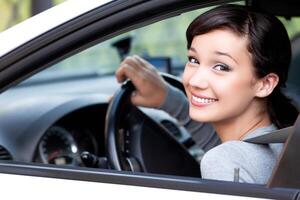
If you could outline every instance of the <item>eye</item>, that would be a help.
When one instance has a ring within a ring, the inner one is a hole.
[[[188,59],[189,63],[195,64],[199,64],[199,61],[195,58],[191,56],[189,56]]]
[[[218,71],[226,71],[226,72],[230,71],[230,68],[226,65],[222,64],[218,64],[216,65],[212,68]]]

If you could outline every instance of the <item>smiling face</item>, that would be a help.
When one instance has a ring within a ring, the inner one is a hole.
[[[247,49],[248,42],[247,37],[239,36],[233,32],[227,29],[218,29],[202,35],[195,36],[188,52],[189,61],[187,62],[183,76],[183,82],[190,104],[190,115],[193,120],[204,122],[218,122],[230,120],[244,115],[248,115],[249,110],[257,106],[258,99],[256,97],[259,84],[259,79],[256,78],[250,54]]]

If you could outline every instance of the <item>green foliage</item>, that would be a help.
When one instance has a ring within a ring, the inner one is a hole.
[[[286,19],[282,17],[278,18],[282,21],[286,28],[289,36],[292,39],[295,35],[299,34],[300,30],[300,18],[298,17],[294,17],[290,19]]]
[[[0,31],[2,31],[26,19],[31,16],[31,4],[32,0],[1,0],[0,3]],[[66,0],[53,0],[53,4],[56,5]]]
[[[190,12],[146,26],[142,28],[134,30],[111,39],[104,42],[79,53],[57,64],[56,67],[65,70],[84,69],[88,68],[93,69],[102,73],[112,73],[119,65],[120,59],[115,48],[111,47],[113,43],[125,37],[131,37],[132,41],[130,55],[139,55],[145,57],[158,57],[162,56],[171,58],[173,66],[174,65],[183,67],[187,59],[187,54],[185,32],[191,21],[199,15],[212,7]],[[281,18],[286,27],[290,37],[292,37],[300,31],[300,18],[293,18],[289,20]]]
[[[57,64],[56,67],[61,69],[68,70],[90,68],[104,72],[113,72],[118,67],[120,60],[116,50],[112,47],[112,43],[122,38],[129,36],[132,38],[131,55],[135,54],[147,57],[164,56],[172,58],[172,63],[183,65],[186,61],[186,46],[185,31],[190,22],[197,16],[212,7],[209,7],[186,13],[176,17],[164,20],[124,34],[102,43],[86,50],[63,61]],[[0,7],[0,31],[21,21],[29,17],[30,16],[31,4],[32,0],[0,0]],[[287,20],[281,17],[280,20],[284,23],[291,38],[300,32],[300,18],[298,17]],[[54,5],[61,3],[65,0],[53,0]],[[18,14],[13,15],[12,11],[15,9]]]

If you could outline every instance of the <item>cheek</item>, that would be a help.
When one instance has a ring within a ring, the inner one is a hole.
[[[228,105],[236,105],[245,103],[250,101],[254,98],[255,94],[253,85],[252,80],[248,79],[241,79],[241,77],[234,77],[234,78],[221,83],[221,81],[216,80],[215,84],[218,84],[218,87],[215,88],[220,96],[224,100],[229,103],[230,102],[232,102]]]
[[[184,71],[182,79],[183,84],[186,91],[188,94],[188,90],[187,89],[189,85],[189,82],[195,70],[192,68],[186,65]]]

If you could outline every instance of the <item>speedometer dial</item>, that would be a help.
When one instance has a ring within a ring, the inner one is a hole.
[[[70,133],[68,131],[63,128],[57,126],[53,126],[46,132],[41,141],[39,145],[39,151],[41,158],[43,162],[48,164],[65,165],[78,165],[79,159],[79,157],[78,148],[74,139]]]

